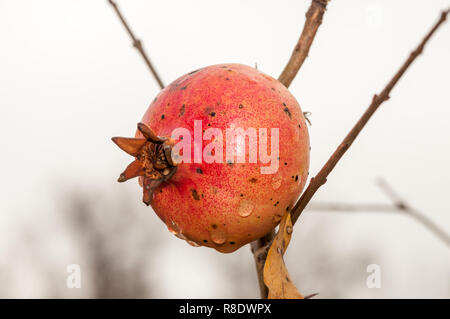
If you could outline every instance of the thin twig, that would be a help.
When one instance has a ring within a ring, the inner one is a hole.
[[[447,10],[442,12],[439,19],[414,51],[412,51],[410,55],[387,85],[379,95],[374,95],[371,104],[362,116],[348,134],[316,176],[312,178],[307,188],[299,200],[291,211],[292,219],[292,223],[295,224],[304,209],[316,192],[322,185],[326,183],[327,178],[338,162],[349,148],[374,113],[383,102],[389,99],[390,92],[414,60],[422,53],[425,46],[428,41],[441,24],[445,21],[450,10]]]
[[[400,211],[414,219],[418,222],[424,226],[449,247],[450,247],[450,236],[442,229],[426,216],[424,214],[413,208],[392,189],[384,180],[380,179],[378,182],[379,187],[383,190],[386,195],[391,199],[394,204]]]
[[[314,211],[352,213],[377,213],[402,214],[412,218],[426,228],[445,244],[450,247],[450,235],[448,234],[424,214],[411,207],[408,203],[394,192],[392,188],[385,181],[380,179],[377,183],[381,189],[389,198],[392,202],[392,204],[369,203],[347,203],[325,202],[313,202],[308,205],[306,209],[310,211]]]
[[[109,4],[110,3],[126,30],[132,40],[132,43],[134,47],[138,50],[144,60],[150,71],[160,87],[162,90],[164,87],[164,85],[161,79],[156,70],[152,64],[143,47],[141,40],[137,39],[128,24],[124,18],[117,5],[114,0],[108,0]]]
[[[278,79],[282,83],[287,87],[289,87],[308,55],[309,51],[318,29],[322,22],[322,18],[329,0],[312,0],[310,7],[306,14],[306,19],[303,30],[291,56],[291,57]]]
[[[263,275],[265,262],[270,245],[275,235],[275,231],[272,231],[265,236],[251,243],[251,250],[253,254],[256,268],[259,287],[260,291],[260,295],[262,299],[267,298],[268,294],[268,289],[264,282],[264,277]]]
[[[389,204],[367,203],[357,203],[335,202],[312,202],[307,206],[306,210],[310,211],[329,212],[357,213],[363,212],[378,213],[397,213],[400,211],[398,207]]]

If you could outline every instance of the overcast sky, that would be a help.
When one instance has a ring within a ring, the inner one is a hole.
[[[91,188],[105,192],[125,191],[140,206],[141,191],[136,183],[116,184],[116,178],[130,159],[117,149],[110,140],[111,136],[128,136],[134,133],[135,125],[159,90],[109,5],[104,0],[50,1],[0,0],[0,129],[2,176],[0,183],[0,254],[2,262],[21,269],[25,266],[5,261],[14,249],[11,243],[20,224],[47,219],[48,213],[57,214],[55,199],[60,192],[73,187]],[[411,204],[449,232],[450,146],[450,24],[446,23],[435,35],[420,58],[412,66],[336,168],[316,197],[317,201],[367,202],[390,203],[375,183],[375,177],[382,176]],[[306,62],[290,89],[304,110],[311,112],[311,175],[316,173],[368,105],[374,93],[379,92],[438,17],[439,11],[450,4],[447,0],[420,1],[332,0]],[[299,36],[310,1],[206,1],[136,1],[117,1],[136,34],[141,38],[165,84],[190,71],[211,64],[236,62],[253,66],[276,78],[286,63]],[[450,297],[450,256],[448,248],[417,223],[405,217],[370,214],[351,216],[345,214],[308,212],[303,214],[287,255],[287,262],[295,265],[295,258],[309,258],[298,254],[308,242],[308,223],[324,225],[331,231],[325,241],[336,248],[336,254],[344,259],[347,249],[363,245],[384,253],[384,259],[370,262],[382,264],[389,278],[381,292],[369,290],[363,284],[353,297],[424,297],[422,291],[433,297]],[[209,288],[217,274],[199,269],[199,261],[206,256],[213,258],[232,258],[204,248],[195,249],[174,238],[169,249],[159,257],[163,269],[161,276],[168,284],[161,293],[161,297],[232,297]],[[160,236],[171,236],[155,215],[151,222],[159,225]],[[247,246],[236,254],[250,258]],[[150,208],[141,206],[142,214],[150,213]],[[176,267],[185,262],[182,272]],[[297,283],[303,279],[293,274]],[[172,282],[182,285],[172,289]]]

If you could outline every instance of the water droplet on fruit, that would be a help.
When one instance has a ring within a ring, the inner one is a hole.
[[[216,228],[210,231],[211,239],[215,244],[220,245],[226,242],[227,237],[225,231]]]
[[[190,245],[194,247],[200,247],[200,245],[193,241],[186,239],[186,242]]]
[[[245,217],[249,216],[252,212],[255,206],[252,201],[246,200],[242,200],[239,205],[238,212],[241,217]]]
[[[186,240],[186,237],[181,233],[177,233],[179,234],[175,234],[176,237],[183,240]]]
[[[185,236],[181,235],[181,231],[179,227],[174,221],[169,221],[171,222],[167,224],[167,227],[169,231],[170,232],[176,236],[180,238],[182,237],[180,236],[184,237]],[[183,237],[182,239],[184,239]]]
[[[277,175],[272,178],[272,186],[275,191],[277,189],[280,188],[282,182],[282,178],[281,175]]]

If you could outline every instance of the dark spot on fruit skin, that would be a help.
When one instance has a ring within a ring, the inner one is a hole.
[[[209,124],[208,122],[207,126],[211,126],[210,122]]]
[[[188,75],[192,75],[192,74],[196,73],[202,69],[198,69],[193,71],[189,73],[188,74]]]
[[[243,107],[243,105],[241,103],[239,106],[239,109],[242,109]]]
[[[288,276],[286,276],[286,281],[290,282],[290,280]]]
[[[227,76],[226,80],[229,81],[230,80]]]
[[[288,107],[286,107],[285,106],[284,111],[289,117],[290,119],[292,116],[292,115]]]
[[[161,119],[164,119],[165,117],[165,115],[163,113],[161,116]]]
[[[234,245],[236,243],[232,241],[231,240],[230,245]]]
[[[180,90],[185,90],[187,88],[187,84],[186,86],[180,88]]]
[[[289,207],[290,206],[286,207],[286,211],[289,211]]]
[[[192,195],[195,200],[200,200],[200,198],[198,194],[197,190],[193,189],[191,191]]]
[[[231,166],[235,165],[234,164],[233,161],[229,160],[227,160],[227,164]]]
[[[298,175],[295,176],[295,181],[298,181]]]
[[[274,91],[275,91],[275,88],[272,87],[271,90]]]
[[[251,178],[249,181],[252,183],[256,183],[257,181],[257,179],[255,178]]]
[[[203,242],[206,243],[209,241],[205,239],[204,238]]]
[[[185,104],[183,104],[180,109],[180,114],[179,115],[180,117],[184,115],[185,111]]]
[[[285,162],[284,165],[287,166],[287,162]]]
[[[213,118],[216,114],[216,112],[211,112],[210,114]]]
[[[217,229],[217,225],[215,224],[213,224],[211,225],[213,229]]]
[[[301,124],[298,124],[298,127],[301,128]]]
[[[274,204],[275,208],[279,203],[279,201],[278,201]]]
[[[240,194],[241,197],[245,196],[243,195],[245,194]]]

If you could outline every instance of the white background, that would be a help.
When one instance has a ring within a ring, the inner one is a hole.
[[[159,90],[107,1],[5,1],[0,1],[0,143],[1,149],[0,218],[0,279],[8,288],[4,295],[15,297],[47,297],[46,283],[53,276],[65,276],[65,264],[81,263],[82,254],[64,235],[58,198],[75,187],[90,193],[102,193],[114,205],[115,194],[123,193],[141,215],[148,215],[148,229],[166,243],[163,250],[154,252],[151,244],[138,254],[154,259],[157,269],[148,274],[158,286],[152,297],[258,297],[251,256],[248,246],[231,255],[223,255],[205,248],[193,248],[169,234],[156,216],[141,203],[141,194],[137,183],[116,184],[115,179],[131,159],[114,146],[109,137],[133,135],[136,123]],[[450,26],[447,22],[437,33],[420,58],[415,62],[330,176],[326,185],[317,193],[316,201],[390,203],[375,184],[375,177],[382,176],[411,204],[449,232],[450,146]],[[311,111],[311,174],[316,173],[370,102],[373,94],[380,91],[436,19],[441,10],[450,4],[446,0],[420,1],[335,0],[330,3],[307,60],[290,89],[305,111]],[[285,259],[292,276],[301,291],[307,293],[319,292],[321,297],[403,297],[407,298],[450,297],[450,250],[421,225],[404,216],[372,213],[351,214],[310,212],[302,214]],[[234,62],[257,66],[264,72],[277,78],[286,63],[299,36],[310,1],[122,1],[118,2],[132,28],[139,37],[166,84],[185,73],[206,65]],[[365,266],[371,263],[382,266],[382,289],[367,289]],[[311,259],[317,239],[328,249],[321,267],[312,266]],[[36,233],[34,250],[22,252],[18,243],[24,238],[23,228]],[[366,251],[368,256],[360,266],[347,257],[356,249]],[[62,296],[90,296],[87,280],[81,291],[63,290]],[[319,280],[323,272],[334,278],[338,293]],[[356,284],[348,285],[342,271],[360,276]],[[52,265],[44,277],[36,268],[38,262]],[[241,276],[250,283],[238,291],[233,288]],[[231,261],[231,269],[218,266]],[[229,277],[232,270],[239,273],[238,277]]]

